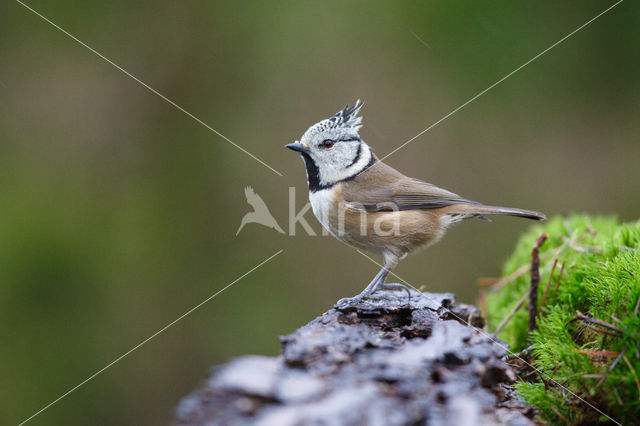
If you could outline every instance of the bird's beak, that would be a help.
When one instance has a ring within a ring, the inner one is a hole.
[[[298,142],[294,142],[296,143],[291,143],[284,146],[292,150],[302,153],[309,154],[309,149],[300,143]]]

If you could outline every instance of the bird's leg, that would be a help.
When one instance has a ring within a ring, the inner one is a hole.
[[[358,297],[364,297],[362,298],[370,297],[378,291],[383,290],[402,290],[406,291],[409,299],[411,298],[410,289],[406,286],[402,284],[396,283],[390,283],[388,284],[384,282],[392,268],[389,265],[385,264],[379,273],[375,276],[373,280],[363,291]]]
[[[411,298],[411,293],[409,288],[402,284],[394,283],[385,284],[384,282],[388,274],[398,263],[402,259],[406,257],[406,253],[404,254],[400,254],[389,251],[383,251],[384,263],[386,271],[379,279],[378,283],[370,294],[376,291],[381,290],[402,290],[406,291],[409,299]]]
[[[405,290],[407,293],[410,301],[411,295],[409,288],[401,284],[385,284],[384,282],[391,270],[397,263],[397,259],[392,259],[392,262],[387,262],[385,258],[385,264],[363,291],[355,297],[340,299],[336,304],[336,306],[347,305],[361,301],[362,299],[373,298],[374,293],[380,290]]]
[[[359,298],[367,298],[373,296],[377,291],[384,290],[402,290],[406,291],[409,299],[411,298],[411,293],[409,288],[403,284],[395,283],[384,283],[393,266],[398,263],[394,258],[391,262],[386,262],[382,269],[378,273],[367,287],[356,297]]]
[[[367,298],[376,291],[381,282],[383,282],[390,270],[390,269],[386,264],[376,275],[373,279],[361,293],[356,296],[349,298],[344,298],[339,300],[336,304],[336,306],[347,304],[357,303],[363,299]]]
[[[364,290],[356,297],[360,298],[364,298],[369,296],[376,292],[379,286],[383,283],[391,269],[385,264],[382,268]]]

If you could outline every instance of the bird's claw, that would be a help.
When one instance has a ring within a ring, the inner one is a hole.
[[[354,297],[342,298],[335,303],[335,308],[345,308],[359,303],[365,300],[380,300],[386,297],[382,291],[387,290],[394,291],[403,290],[407,292],[408,300],[409,303],[411,300],[411,290],[405,285],[397,283],[383,283],[378,286],[374,292],[364,292]]]
[[[335,303],[334,307],[339,308],[345,308],[356,304],[361,302],[362,300],[367,298],[365,295],[364,297],[361,295],[356,295],[358,296],[344,298],[340,299]]]
[[[399,290],[403,290],[407,292],[408,300],[409,302],[411,299],[411,290],[406,286],[402,284],[398,283],[383,283],[377,288],[380,290],[391,290],[395,291]]]

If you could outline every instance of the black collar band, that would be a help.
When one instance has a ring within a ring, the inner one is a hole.
[[[304,160],[307,172],[309,191],[312,193],[322,190],[331,188],[338,183],[352,180],[365,171],[378,161],[372,151],[371,153],[371,157],[369,162],[363,169],[351,176],[333,183],[327,184],[321,184],[318,167],[310,156],[305,153],[301,153]],[[358,158],[360,155],[360,151],[358,151]]]

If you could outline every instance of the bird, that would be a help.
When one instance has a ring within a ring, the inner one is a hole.
[[[236,236],[238,235],[244,226],[248,223],[257,223],[276,230],[281,233],[284,233],[270,212],[263,199],[254,191],[252,187],[249,186],[245,188],[245,196],[248,204],[253,207],[254,211],[245,214],[237,231]]]
[[[306,169],[310,205],[315,216],[321,224],[331,235],[350,246],[382,256],[384,262],[381,269],[359,295],[348,299],[359,300],[376,297],[374,293],[385,290],[404,290],[411,294],[406,285],[385,283],[388,274],[408,254],[437,243],[452,225],[465,219],[476,218],[487,220],[486,215],[505,215],[521,217],[540,221],[546,219],[546,215],[536,211],[487,205],[464,198],[454,193],[418,179],[407,176],[378,159],[371,148],[359,135],[363,119],[358,114],[364,103],[358,99],[352,107],[348,104],[334,115],[309,127],[299,140],[284,146],[301,154]]]

